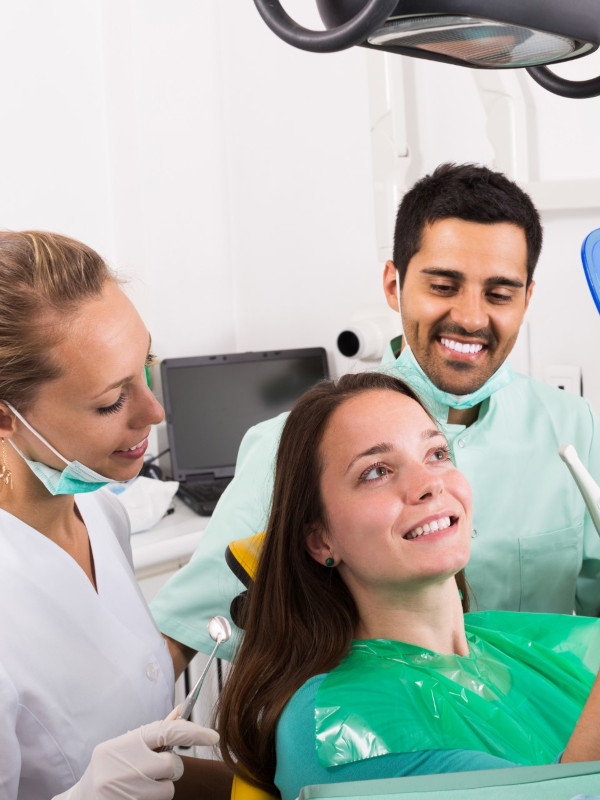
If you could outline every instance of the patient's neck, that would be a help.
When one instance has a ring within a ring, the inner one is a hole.
[[[396,593],[392,595],[381,592],[374,597],[364,598],[355,597],[360,617],[355,636],[358,639],[372,639],[379,638],[400,641],[440,653],[454,653],[460,655],[467,655],[469,651],[464,628],[464,620],[462,606],[454,580],[449,585],[433,587],[430,591]]]

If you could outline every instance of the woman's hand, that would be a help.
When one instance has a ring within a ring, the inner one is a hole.
[[[171,715],[165,720],[151,723],[100,744],[94,749],[90,763],[82,777],[72,788],[56,796],[51,800],[140,800],[171,800],[174,794],[174,783],[183,773],[183,761],[172,751],[156,752],[158,748],[164,747],[202,745],[215,745],[219,738],[216,732],[185,720],[171,719]]]

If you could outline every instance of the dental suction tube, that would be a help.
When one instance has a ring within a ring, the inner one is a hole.
[[[574,479],[585,502],[597,532],[600,536],[600,487],[595,481],[581,461],[574,446],[570,444],[564,444],[559,449],[559,455],[569,469]]]

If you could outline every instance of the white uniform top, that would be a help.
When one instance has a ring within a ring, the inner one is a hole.
[[[171,709],[174,683],[172,662],[166,646],[150,614],[132,573],[128,519],[117,499],[102,491],[77,496],[77,505],[88,530],[94,561],[98,592],[75,561],[54,542],[6,512],[0,510],[0,748],[0,800],[47,800],[72,786],[83,774],[95,745],[151,720],[163,718]]]

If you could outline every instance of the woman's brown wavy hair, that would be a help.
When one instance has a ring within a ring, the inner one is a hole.
[[[408,386],[392,376],[375,372],[344,375],[338,382],[325,381],[310,389],[294,406],[284,426],[277,456],[272,508],[254,585],[249,593],[244,624],[245,635],[222,693],[217,711],[223,759],[238,773],[271,792],[276,792],[273,782],[276,764],[275,741],[276,727],[283,708],[291,697],[310,677],[333,669],[348,651],[359,616],[354,601],[336,570],[317,563],[308,553],[305,546],[306,537],[314,525],[326,525],[325,507],[320,492],[321,461],[320,444],[332,413],[347,400],[364,392],[386,390],[402,393],[422,404]],[[468,594],[463,571],[456,576],[462,593],[464,610],[468,609]]]

